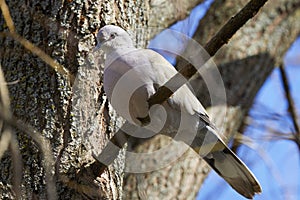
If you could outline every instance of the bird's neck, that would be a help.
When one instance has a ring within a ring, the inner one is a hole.
[[[106,66],[108,66],[117,59],[121,56],[123,56],[130,53],[131,52],[138,50],[136,48],[132,46],[133,47],[121,47],[120,49],[120,47],[116,49],[112,49],[114,48],[105,51],[106,55],[105,67]]]

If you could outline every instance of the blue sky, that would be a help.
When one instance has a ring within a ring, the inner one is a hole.
[[[299,195],[300,183],[299,179],[300,175],[300,168],[299,151],[297,147],[293,142],[286,140],[270,140],[269,137],[274,138],[268,129],[270,127],[283,133],[287,134],[294,130],[287,108],[288,106],[281,80],[279,69],[275,68],[262,87],[256,97],[249,115],[254,118],[254,123],[247,128],[244,134],[254,140],[253,148],[250,148],[244,145],[239,149],[238,154],[254,173],[259,180],[263,188],[263,193],[254,198],[258,200],[268,199],[279,200],[281,199],[290,200],[300,199]],[[234,192],[215,172],[212,171],[199,192],[197,200],[203,200],[209,197],[213,199],[223,199],[242,200],[244,198]],[[298,113],[299,113],[300,91],[300,81],[299,77],[300,73],[300,63],[293,62],[299,58],[300,42],[300,38],[298,38],[290,49],[285,57],[286,68],[293,98],[297,106]],[[277,120],[269,118],[275,115]],[[215,188],[219,188],[217,194]]]
[[[151,41],[148,47],[148,48],[152,48],[157,51],[164,56],[167,60],[173,64],[175,64],[176,55],[171,55],[167,52],[161,51],[156,49],[175,49],[175,48],[183,51],[185,48],[185,42],[187,42],[186,38],[179,37],[182,36],[175,33],[173,32],[176,31],[180,32],[189,37],[192,37],[198,25],[199,21],[205,14],[207,10],[210,6],[213,1],[211,0],[207,0],[202,4],[194,8],[191,12],[188,18],[185,19],[175,24],[169,29],[167,29],[163,31],[153,39]]]
[[[253,198],[256,200],[270,199],[277,200],[283,199],[288,200],[300,199],[300,157],[298,148],[293,142],[286,140],[270,140],[270,138],[276,138],[271,133],[269,129],[271,128],[287,134],[294,130],[291,119],[287,110],[288,105],[286,100],[279,69],[275,68],[258,93],[254,103],[249,114],[253,121],[245,131],[244,135],[254,140],[250,147],[243,144],[238,150],[238,154],[254,173],[260,182],[263,188],[263,193]],[[209,199],[220,200],[228,199],[235,200],[243,200],[244,198],[233,190],[225,181],[212,171],[204,183],[197,197],[197,200],[205,200]],[[290,85],[291,92],[297,108],[298,114],[300,109],[300,38],[298,38],[291,47],[285,56],[284,61]],[[180,31],[192,37],[200,19],[204,16],[212,1],[210,0],[198,6],[193,10],[188,18],[175,24],[171,29]],[[170,48],[184,48],[184,46],[178,38],[172,38],[172,35],[166,30],[151,41],[149,48],[158,46]],[[174,65],[174,57],[164,52],[160,52]]]

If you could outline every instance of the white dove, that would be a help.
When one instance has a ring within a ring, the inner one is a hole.
[[[166,134],[189,145],[194,150],[225,180],[239,193],[245,197],[251,199],[257,193],[261,193],[261,186],[253,174],[247,167],[227,146],[219,137],[215,128],[211,123],[205,110],[186,84],[181,87],[166,101],[160,106],[153,106],[149,108],[148,101],[149,97],[155,93],[157,88],[163,85],[173,76],[177,73],[173,66],[159,54],[152,50],[148,49],[136,49],[132,40],[127,32],[118,26],[111,25],[107,25],[99,30],[97,37],[97,45],[96,49],[101,49],[105,52],[106,56],[103,81],[104,83],[104,90],[110,102],[119,115],[126,119],[129,122],[138,126],[142,126],[156,133]],[[177,131],[177,136],[169,132],[170,128]]]

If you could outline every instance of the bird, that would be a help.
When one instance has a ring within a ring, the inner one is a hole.
[[[211,121],[206,111],[200,102],[191,90],[186,84],[182,86],[167,100],[160,105],[155,105],[149,108],[148,99],[162,86],[172,77],[178,72],[161,54],[149,49],[136,48],[128,32],[116,25],[105,25],[97,32],[97,44],[94,51],[102,50],[106,56],[104,65],[103,80],[103,87],[109,101],[116,112],[130,123],[140,127],[144,127],[156,133],[162,133],[174,138],[174,139],[185,143],[202,157],[208,164],[215,171],[235,190],[246,198],[251,199],[257,194],[262,192],[260,184],[254,175],[238,156],[227,146],[220,137],[216,128]],[[178,131],[174,136],[174,130]]]

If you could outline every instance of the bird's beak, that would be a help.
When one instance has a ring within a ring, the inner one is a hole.
[[[98,51],[101,47],[102,45],[105,41],[105,35],[104,37],[103,33],[98,33],[97,38],[97,44],[93,51],[94,52]]]
[[[94,52],[98,51],[101,47],[102,43],[98,42],[97,43],[97,44],[95,48],[93,49],[93,53]]]

